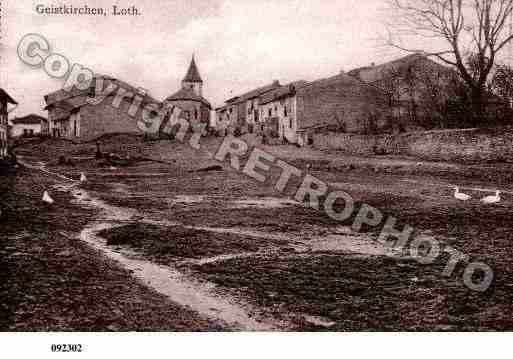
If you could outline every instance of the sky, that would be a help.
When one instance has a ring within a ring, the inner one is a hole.
[[[64,81],[50,78],[42,69],[28,67],[19,60],[16,49],[21,38],[28,33],[38,33],[49,41],[52,52],[62,54],[72,63],[77,63],[90,68],[97,73],[107,74],[148,90],[153,97],[160,101],[178,90],[194,53],[204,84],[204,96],[215,106],[220,106],[226,99],[276,80],[285,83],[303,79],[308,81],[330,76],[375,62],[380,63],[402,55],[380,45],[379,39],[384,30],[382,0],[161,0],[120,1],[96,0],[59,2],[50,0],[27,1],[9,0],[3,3],[0,85],[10,93],[20,104],[13,114],[19,117],[30,113],[45,114],[43,96],[62,87]],[[100,7],[111,9],[114,3],[123,8],[135,4],[142,14],[138,16],[98,16],[40,15],[35,10],[37,4]]]

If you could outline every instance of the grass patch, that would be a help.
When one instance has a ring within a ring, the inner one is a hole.
[[[441,276],[441,265],[422,266],[413,261],[400,260],[384,257],[370,257],[366,258],[343,255],[316,255],[311,256],[280,258],[240,258],[218,263],[192,266],[192,269],[218,285],[238,292],[242,291],[258,304],[277,315],[281,313],[297,313],[323,317],[337,323],[328,329],[333,331],[460,330],[502,329],[511,327],[511,307],[504,299],[505,293],[493,290],[487,293],[470,292],[458,278],[447,279]],[[302,327],[308,330],[321,328]]]
[[[149,224],[137,223],[102,231],[98,234],[106,239],[108,245],[127,245],[137,249],[151,258],[164,263],[178,259],[191,258],[196,259],[226,254],[245,252],[255,252],[270,246],[287,245],[284,241],[269,240],[231,234],[214,233],[209,231],[192,229],[181,226],[160,226]]]

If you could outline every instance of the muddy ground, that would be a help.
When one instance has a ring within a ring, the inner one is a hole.
[[[111,150],[146,158],[126,166],[107,166],[99,159],[94,159],[94,146],[81,146],[59,143],[58,152],[51,142],[24,146],[17,152],[33,163],[46,162],[51,169],[76,179],[82,170],[88,178],[83,190],[111,205],[134,210],[136,214],[131,219],[98,233],[108,246],[127,248],[140,258],[179,270],[186,275],[214,287],[215,294],[244,304],[249,313],[281,323],[280,329],[309,330],[513,330],[512,196],[506,192],[501,203],[487,206],[480,204],[479,198],[489,194],[478,189],[513,191],[512,166],[503,164],[472,165],[422,162],[415,159],[386,157],[364,158],[279,146],[265,149],[329,183],[331,187],[349,192],[359,205],[366,203],[398,218],[400,225],[409,224],[419,233],[432,235],[444,245],[449,245],[467,255],[470,261],[484,262],[494,270],[494,282],[484,294],[469,290],[461,280],[464,265],[458,266],[450,278],[441,275],[448,258],[443,256],[429,266],[420,264],[405,253],[390,255],[374,241],[380,228],[364,228],[364,233],[355,233],[347,227],[353,221],[336,222],[322,213],[289,200],[299,182],[294,180],[283,195],[272,188],[279,172],[273,169],[271,179],[262,185],[223,164],[223,170],[200,172],[194,171],[215,164],[208,154],[214,152],[220,141],[206,141],[200,152],[178,144],[155,143],[126,146],[111,144]],[[475,197],[469,202],[460,202],[452,197],[454,183]],[[58,153],[73,157],[73,165],[59,166],[55,159]],[[62,223],[62,231],[78,230],[84,223],[74,225]],[[91,252],[89,260],[101,261],[101,255]],[[195,330],[207,324],[187,328]]]
[[[98,211],[72,204],[70,195],[51,189],[58,179],[45,176],[38,172],[21,167],[13,174],[0,176],[0,206],[3,214],[0,221],[0,331],[161,331],[210,330],[219,329],[220,325],[201,317],[182,307],[170,302],[166,298],[133,279],[131,274],[78,240],[77,235],[83,226],[93,219]],[[45,189],[49,190],[57,205],[47,205],[40,200]]]

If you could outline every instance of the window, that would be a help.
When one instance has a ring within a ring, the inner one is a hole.
[[[287,117],[288,115],[287,107],[285,104],[284,109],[284,116]]]
[[[269,117],[272,117],[272,108],[269,108],[268,113],[269,113]]]
[[[289,128],[292,129],[293,127],[293,123],[292,116],[289,120]]]
[[[23,129],[23,135],[26,136],[28,135],[28,129]]]

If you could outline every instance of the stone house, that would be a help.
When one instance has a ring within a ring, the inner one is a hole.
[[[255,127],[260,121],[260,110],[259,97],[271,91],[281,87],[279,81],[275,80],[270,84],[254,89],[225,101],[225,105],[217,109],[216,110],[217,116],[221,123],[226,124],[229,133],[233,133],[237,129],[242,133],[253,132]]]
[[[17,105],[17,103],[4,89],[0,88],[0,159],[5,159],[8,155],[8,147],[9,129],[8,112],[9,114],[8,106],[9,104],[13,105]]]
[[[342,132],[348,132],[363,133],[368,131],[367,124],[370,120],[374,121],[378,127],[384,125],[388,112],[388,98],[379,88],[365,83],[344,73],[338,75],[308,83],[301,81],[280,87],[260,97],[259,102],[262,124],[269,132],[286,142],[307,145],[312,139],[313,133],[322,130],[332,130]]]
[[[144,119],[144,112],[150,113],[155,116],[157,112],[163,105],[137,88],[123,81],[104,75],[96,75],[87,90],[81,90],[76,88],[64,89],[45,95],[46,106],[45,108],[48,112],[48,132],[53,137],[59,137],[77,141],[89,141],[106,134],[119,133],[141,133],[140,124]],[[96,89],[105,89],[109,87],[115,88],[116,90],[99,94]]]
[[[297,89],[308,84],[306,81],[298,81],[288,85],[282,86],[276,89],[266,93],[259,98],[260,119],[257,123],[257,131],[267,132],[265,136],[278,137],[286,141],[296,143],[297,121],[296,122],[297,107]]]
[[[35,114],[31,114],[23,117],[17,117],[11,120],[10,137],[31,137],[40,135],[42,132],[42,127],[47,123],[47,119],[41,116]]]
[[[166,98],[163,105],[167,108],[178,107],[182,110],[182,116],[194,126],[200,124],[207,126],[210,126],[210,114],[212,107],[210,103],[203,97],[203,82],[193,56],[188,70],[182,82],[182,86],[180,90]]]
[[[454,81],[456,74],[453,70],[436,62],[421,54],[413,54],[382,64],[359,68],[349,71],[348,74],[364,82],[380,88],[388,94],[392,111],[393,127],[399,127],[403,130],[414,130],[432,126],[433,122],[440,121],[432,117],[444,117],[444,105],[454,92]]]
[[[219,107],[215,109],[217,122],[216,127],[220,132],[222,134],[234,134],[235,130],[237,127],[239,117],[238,112],[239,107],[237,103],[239,96],[226,100],[224,106]]]

